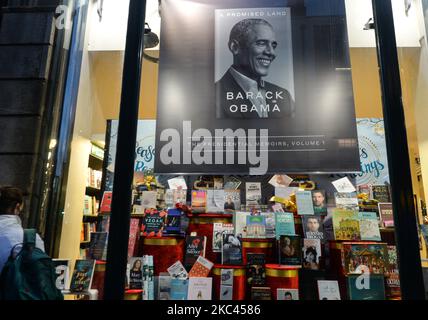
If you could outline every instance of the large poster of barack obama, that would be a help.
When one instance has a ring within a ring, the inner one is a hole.
[[[359,154],[345,12],[343,1],[266,0],[262,2],[254,0],[162,0],[162,16],[155,170],[157,174],[229,174],[256,175],[286,173],[352,173],[360,171]]]

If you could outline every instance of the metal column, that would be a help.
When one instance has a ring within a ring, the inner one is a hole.
[[[144,46],[144,39],[146,4],[146,0],[130,0],[127,35],[123,73],[122,88],[117,145],[111,213],[107,258],[107,264],[105,282],[105,300],[122,300],[124,297],[127,261],[131,208],[132,188],[134,168],[136,139],[138,119],[143,50]]]
[[[402,91],[393,15],[391,0],[372,0],[375,26],[377,43],[378,59],[380,71],[385,129],[392,198],[399,265],[402,298],[406,300],[416,300],[425,299],[425,294],[417,228],[416,212],[413,197],[412,182],[404,110],[402,100]]]

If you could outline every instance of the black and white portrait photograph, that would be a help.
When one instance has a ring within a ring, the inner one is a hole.
[[[290,12],[288,8],[248,8],[242,9],[216,10],[215,77],[217,118],[262,119],[292,117],[294,110],[293,56],[292,52]]]

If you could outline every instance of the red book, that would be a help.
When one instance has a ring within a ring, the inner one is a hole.
[[[110,213],[111,211],[112,193],[111,191],[107,191],[105,192],[104,192],[102,200],[101,205],[100,213]]]

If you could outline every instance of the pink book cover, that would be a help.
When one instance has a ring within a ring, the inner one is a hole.
[[[132,218],[130,224],[130,233],[128,247],[128,258],[132,257],[134,256],[135,248],[137,242],[139,230],[139,225],[140,221],[141,220],[137,219]]]

